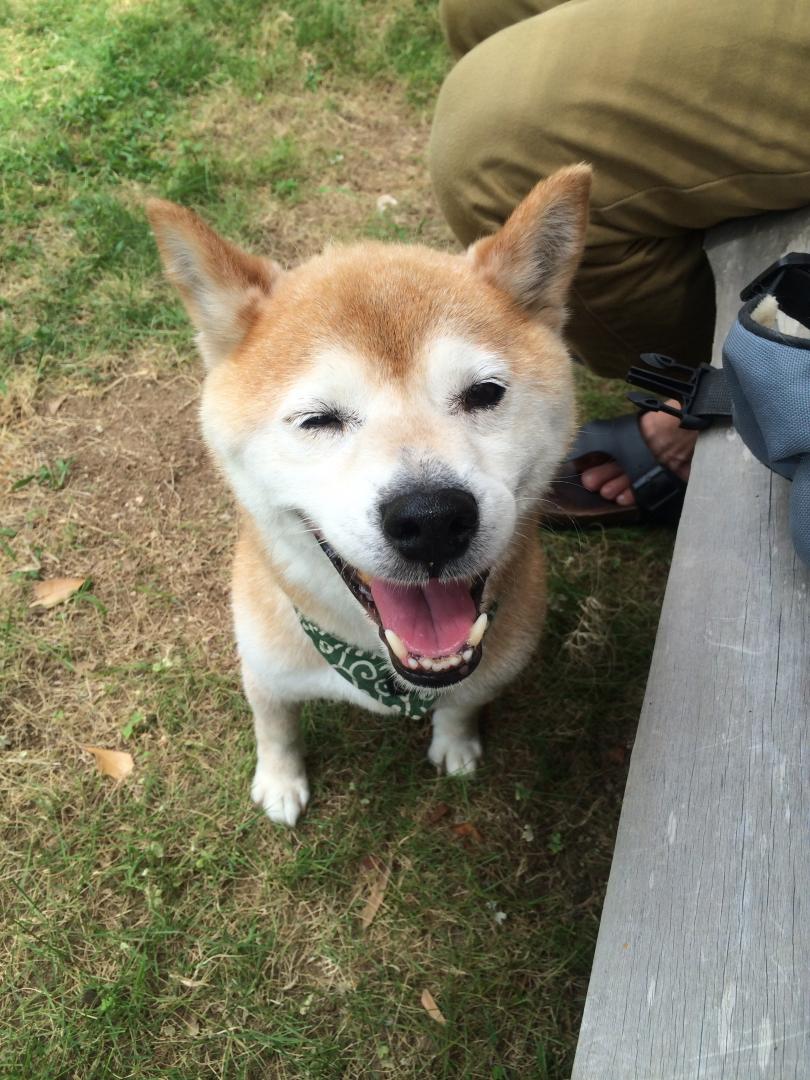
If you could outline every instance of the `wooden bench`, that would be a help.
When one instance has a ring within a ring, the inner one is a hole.
[[[810,1076],[810,617],[809,574],[794,554],[788,534],[788,484],[755,461],[731,427],[723,423],[700,435],[678,534],[626,790],[573,1072],[571,1080],[807,1080]],[[713,361],[719,364],[723,340],[740,306],[739,290],[773,260],[789,250],[810,251],[810,210],[734,222],[710,233],[706,244],[717,281],[717,325]]]

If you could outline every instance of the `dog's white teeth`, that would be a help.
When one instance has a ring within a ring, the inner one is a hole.
[[[421,669],[427,672],[437,673],[441,673],[451,669],[460,667],[463,662],[461,654],[451,654],[446,656],[436,657],[409,657],[407,662],[409,667],[414,670]]]
[[[468,645],[474,648],[480,643],[487,629],[488,623],[488,616],[486,612],[481,613],[471,629],[468,640]]]
[[[453,669],[461,669],[465,675],[468,669],[466,665],[473,656],[474,648],[467,648],[462,652],[433,657],[407,654],[403,656],[400,652],[400,647],[404,650],[405,646],[393,631],[385,630],[385,636],[392,650],[402,663],[411,670],[440,674]]]
[[[404,643],[395,632],[389,629],[384,629],[385,637],[392,651],[403,664],[407,662],[408,658],[408,650]]]

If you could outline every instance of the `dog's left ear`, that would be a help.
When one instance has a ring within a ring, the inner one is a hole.
[[[211,367],[231,354],[244,339],[256,317],[260,303],[271,295],[282,273],[281,268],[270,260],[248,254],[220,236],[193,212],[165,200],[149,199],[146,209],[157,241],[166,275],[179,291],[191,319],[198,331],[197,345],[207,366]]]
[[[565,301],[582,253],[588,216],[588,204],[592,172],[589,165],[581,164],[558,170],[547,179],[538,183],[516,208],[501,229],[493,235],[478,241],[469,248],[468,255],[476,269],[490,282],[510,295],[514,301],[556,328],[562,327],[565,317]]]

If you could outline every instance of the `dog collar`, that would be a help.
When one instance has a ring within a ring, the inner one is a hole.
[[[411,719],[422,719],[435,705],[439,693],[429,690],[400,690],[385,660],[381,657],[357,648],[326,632],[296,609],[301,626],[321,656],[349,683],[383,705]]]

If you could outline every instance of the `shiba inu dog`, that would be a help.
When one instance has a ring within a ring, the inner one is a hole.
[[[423,247],[372,243],[329,249],[292,270],[243,252],[219,236],[191,212],[165,201],[151,200],[148,209],[168,279],[178,288],[194,326],[207,373],[201,407],[203,435],[234,491],[242,513],[233,573],[233,613],[246,693],[254,714],[258,756],[252,795],[273,820],[293,827],[310,798],[296,713],[301,702],[315,698],[342,699],[371,710],[418,716],[433,708],[429,761],[450,773],[471,773],[482,752],[475,713],[518,673],[536,645],[545,610],[545,571],[537,533],[542,497],[573,436],[574,408],[570,358],[562,338],[566,295],[582,253],[591,170],[582,164],[561,170],[534,188],[499,231],[460,254],[439,253]]]

